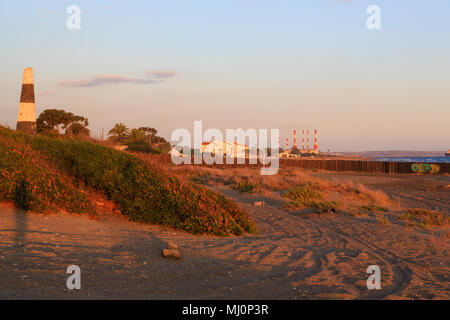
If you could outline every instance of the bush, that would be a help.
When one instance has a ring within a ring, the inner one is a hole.
[[[259,185],[255,183],[253,183],[248,180],[245,180],[238,182],[233,185],[233,189],[243,193],[252,193],[258,190],[259,189]]]
[[[284,194],[284,198],[285,197],[291,200],[291,202],[288,207],[299,209],[304,208],[312,208],[326,211],[335,209],[335,212],[338,205],[335,201],[330,201],[326,200],[322,192],[319,189],[319,185],[311,183],[306,183],[308,184],[301,185],[291,189]]]
[[[102,192],[111,200],[117,204],[122,213],[128,216],[131,220],[170,226],[194,233],[207,233],[221,235],[240,234],[244,232],[255,233],[257,228],[248,218],[245,212],[237,207],[235,203],[219,194],[203,187],[195,185],[189,182],[182,182],[175,177],[163,173],[153,166],[131,155],[100,145],[78,140],[60,140],[53,138],[41,136],[32,136],[16,133],[11,130],[0,127],[0,135],[8,136],[17,142],[26,141],[34,151],[38,151],[48,157],[56,167],[71,176],[78,182]]]
[[[9,137],[3,135],[4,132],[0,132],[0,201],[9,201],[14,202],[17,207],[36,212],[43,212],[47,210],[64,210],[70,212],[95,214],[96,211],[93,205],[75,185],[73,180],[68,177],[62,172],[53,166],[40,154],[32,149],[23,142],[14,141]]]
[[[147,153],[152,154],[160,154],[160,151],[151,146],[148,142],[144,141],[134,141],[127,144],[128,148],[128,151],[135,152]]]
[[[436,211],[421,209],[407,209],[405,214],[401,215],[398,219],[409,221],[410,224],[414,226],[420,226],[425,227],[429,225],[438,226],[448,226],[450,223],[450,218],[444,214]]]

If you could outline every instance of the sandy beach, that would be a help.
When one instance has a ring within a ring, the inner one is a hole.
[[[360,216],[332,215],[301,211],[286,211],[278,200],[258,195],[244,195],[225,186],[215,186],[216,190],[235,200],[258,226],[259,234],[254,236],[230,237],[198,236],[167,228],[130,222],[124,217],[106,210],[97,220],[81,215],[56,214],[46,215],[29,214],[7,206],[0,207],[0,299],[266,299],[450,299],[449,230],[445,227],[419,228],[407,226],[392,213],[386,213],[389,223],[381,223],[375,215]],[[424,207],[450,214],[449,176],[377,176],[322,172],[312,172],[324,180],[347,179],[363,183],[377,190],[382,190],[405,207]],[[368,290],[366,286],[366,268],[373,263],[381,267],[381,290]],[[66,268],[73,264],[80,266],[82,289],[69,291],[66,286]],[[183,257],[180,261],[166,260],[161,254],[169,239],[178,244]],[[254,206],[255,201],[265,201],[265,206]]]

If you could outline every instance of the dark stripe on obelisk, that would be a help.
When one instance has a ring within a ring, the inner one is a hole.
[[[16,131],[23,132],[29,134],[35,134],[36,132],[36,122],[28,121],[19,121],[18,123],[17,121]]]
[[[35,103],[34,86],[34,84],[23,84],[22,87],[21,97],[20,102],[25,103]]]

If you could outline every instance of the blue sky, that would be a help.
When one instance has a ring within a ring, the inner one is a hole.
[[[0,37],[1,41],[0,78],[0,122],[15,127],[22,74],[24,67],[34,67],[38,112],[48,108],[60,107],[88,117],[93,135],[99,135],[102,128],[109,130],[115,122],[125,122],[131,127],[154,126],[167,138],[175,128],[192,129],[194,120],[203,120],[205,128],[281,128],[282,142],[295,129],[319,129],[320,150],[376,150],[397,149],[420,150],[445,150],[449,148],[450,90],[450,2],[445,0],[351,1],[222,0],[148,1],[43,1],[0,0]],[[68,30],[66,8],[73,3],[81,8],[81,30]],[[370,4],[381,7],[381,30],[368,30],[366,9]]]

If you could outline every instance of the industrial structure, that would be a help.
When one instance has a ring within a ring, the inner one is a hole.
[[[315,130],[315,134],[314,137],[315,135],[314,149],[314,153],[318,153],[318,132],[319,131]]]
[[[303,128],[302,133],[302,145],[301,149],[298,149],[297,142],[297,130],[294,130],[293,135],[293,142],[292,149],[289,149],[289,140],[290,139],[286,138],[286,147],[285,151],[280,154],[280,157],[285,158],[296,158],[304,156],[310,156],[319,155],[318,138],[318,130],[314,130],[314,146],[312,150],[310,147],[310,140],[309,129],[306,129],[306,148],[305,145],[305,131]]]
[[[306,149],[305,148],[305,132],[306,131],[302,130],[302,150]]]
[[[307,150],[310,150],[310,144],[309,141],[310,143],[309,134],[309,129],[307,129]]]
[[[318,131],[314,130],[314,149],[309,149],[310,143],[309,130],[308,128],[306,137],[307,145],[305,149],[305,130],[302,130],[302,147],[300,150],[297,145],[297,130],[294,130],[293,135],[293,142],[291,149],[289,143],[289,138],[286,138],[286,149],[278,154],[282,158],[313,157],[320,154],[318,146]],[[202,142],[201,153],[208,153],[217,155],[223,154],[221,155],[233,154],[237,157],[249,157],[249,146],[234,142],[215,140],[216,141]],[[278,139],[278,147],[280,150],[280,139]]]
[[[294,140],[293,149],[297,149],[297,145],[296,134],[296,130],[294,130]]]
[[[22,132],[30,134],[36,134],[36,120],[35,99],[34,90],[33,69],[31,68],[24,69],[21,95],[16,130]]]

